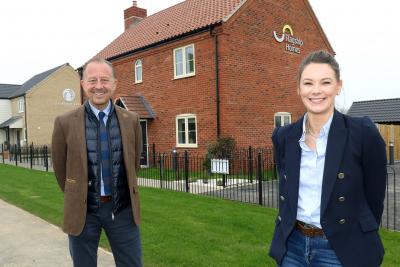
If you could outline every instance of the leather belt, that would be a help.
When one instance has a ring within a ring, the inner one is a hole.
[[[296,229],[302,233],[304,235],[310,237],[315,237],[324,236],[324,233],[322,229],[298,220],[297,220],[295,225]]]
[[[112,199],[112,197],[110,196],[100,196],[100,199],[101,203],[106,203],[111,201]]]

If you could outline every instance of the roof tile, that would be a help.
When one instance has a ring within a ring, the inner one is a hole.
[[[247,0],[187,0],[185,1],[145,18],[137,25],[128,29],[97,54],[97,56],[108,59],[119,55],[163,41],[219,23],[231,15],[236,9],[239,6]]]
[[[400,98],[395,98],[391,99],[374,100],[353,102],[353,103],[348,112],[348,115],[357,117],[366,116],[370,117],[375,123],[387,123],[400,122]]]
[[[133,111],[137,113],[141,119],[153,119],[155,118],[155,114],[143,96],[122,96],[117,99],[117,104],[124,107],[128,110]],[[122,102],[122,105],[118,104]]]

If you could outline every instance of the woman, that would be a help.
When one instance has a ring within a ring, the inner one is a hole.
[[[280,176],[280,207],[270,251],[271,255],[281,267],[297,266],[321,266],[372,267],[379,266],[383,260],[384,250],[378,232],[382,214],[386,182],[386,159],[385,144],[375,125],[368,117],[354,118],[342,114],[334,109],[335,98],[340,92],[342,85],[338,64],[332,55],[324,51],[317,51],[308,55],[300,66],[298,76],[298,93],[306,109],[305,115],[295,123],[276,129],[272,137],[275,149],[277,165]]]

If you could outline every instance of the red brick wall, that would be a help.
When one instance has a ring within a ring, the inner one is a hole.
[[[215,74],[213,44],[209,32],[199,35],[146,51],[139,53],[127,58],[113,62],[116,70],[116,75],[119,82],[116,96],[142,94],[156,114],[155,120],[148,122],[148,141],[150,146],[155,142],[157,151],[171,151],[176,145],[176,115],[191,113],[197,115],[198,143],[198,148],[187,148],[192,153],[205,152],[208,143],[216,139],[216,127],[215,118],[216,114],[215,93]],[[195,43],[195,76],[174,80],[173,49]],[[134,63],[136,59],[142,59],[143,77],[143,83],[134,84]],[[177,149],[182,152],[185,149]]]
[[[270,138],[273,130],[273,120],[275,112],[290,112],[293,122],[303,114],[304,110],[296,91],[296,80],[297,68],[302,58],[310,51],[323,48],[328,49],[303,0],[281,1],[249,0],[228,22],[218,29],[219,35],[220,68],[221,134],[233,136],[240,147],[251,146],[271,146]],[[176,130],[175,120],[177,115],[187,113],[197,114],[198,148],[186,149],[193,153],[204,154],[208,144],[216,140],[215,66],[213,37],[207,32],[198,35],[135,54],[135,55],[113,62],[119,82],[117,95],[143,95],[156,114],[156,119],[148,123],[148,137],[149,145],[155,142],[157,151],[171,151],[176,145]],[[196,76],[175,80],[173,72],[173,48],[195,43]],[[272,35],[274,30],[280,33],[284,24],[290,24],[294,31],[294,35],[301,38],[304,42],[300,55],[285,51],[285,44],[276,42]],[[134,84],[134,63],[136,59],[142,59],[143,67],[143,83]]]
[[[311,51],[318,49],[329,49],[324,43],[322,37],[309,12],[305,6],[303,0],[285,1],[276,1],[254,0],[246,3],[239,12],[233,16],[223,28],[223,32],[220,36],[220,46],[221,122],[222,135],[232,135],[240,147],[253,146],[271,146],[271,137],[274,126],[274,113],[279,112],[288,112],[292,114],[292,122],[298,119],[304,112],[303,106],[297,94],[296,78],[298,65],[304,56]],[[301,53],[297,54],[285,51],[285,43],[277,43],[273,36],[273,31],[282,32],[282,27],[286,24],[291,25],[295,36],[301,38],[304,43],[301,49]]]

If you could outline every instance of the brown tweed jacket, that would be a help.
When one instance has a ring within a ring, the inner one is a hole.
[[[64,194],[64,218],[63,231],[72,235],[79,235],[82,231],[85,223],[87,208],[88,177],[87,154],[85,135],[85,109],[83,105],[76,109],[60,116],[55,119],[53,135],[52,136],[52,154],[53,166],[56,178],[59,185]],[[134,218],[134,221],[138,226],[140,222],[140,206],[137,179],[137,171],[140,166],[140,157],[142,146],[141,131],[138,114],[134,113],[115,106],[115,110],[119,122],[123,148],[123,158],[125,164]]]

